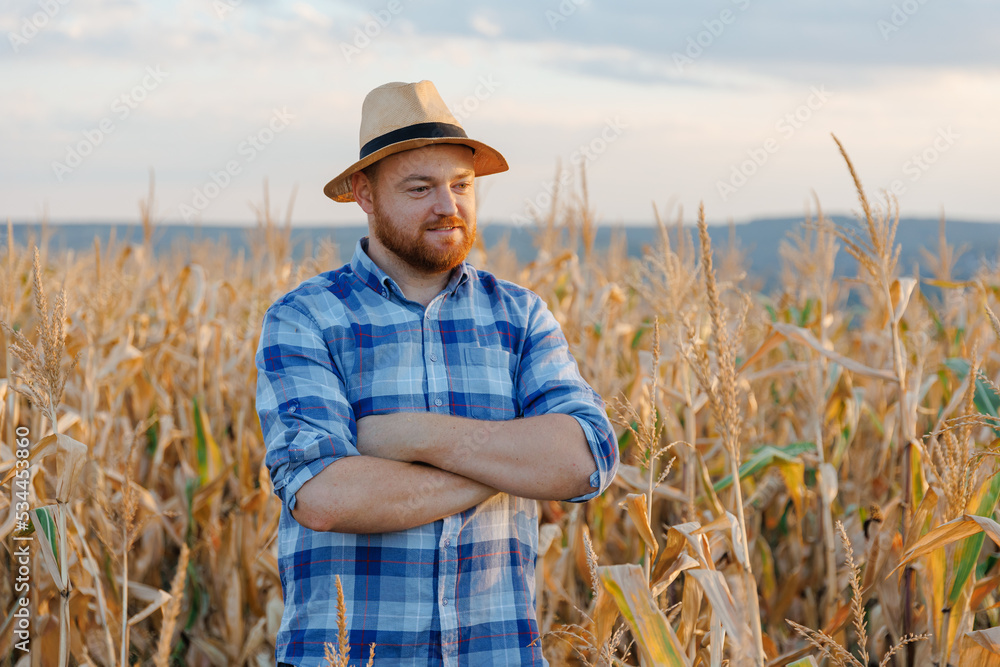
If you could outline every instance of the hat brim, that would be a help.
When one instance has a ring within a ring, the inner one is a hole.
[[[441,137],[437,138],[420,138],[407,140],[388,145],[358,161],[326,184],[323,191],[329,198],[342,203],[355,201],[351,185],[351,175],[380,160],[393,154],[434,144],[456,144],[468,146],[474,150],[473,167],[476,176],[483,176],[507,171],[509,167],[504,157],[497,151],[484,143],[471,139],[456,137]]]

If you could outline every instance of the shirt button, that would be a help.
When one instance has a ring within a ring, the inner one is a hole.
[[[443,605],[446,606],[450,603],[446,597],[444,600],[443,598]]]
[[[295,405],[293,405],[289,407],[288,411],[292,413],[296,412],[297,409]]]
[[[435,400],[435,405],[439,407],[442,406],[443,402],[442,399],[439,398]]]
[[[436,362],[437,360],[437,355],[433,353],[430,355],[430,359],[432,362]]]
[[[387,297],[387,290],[385,289],[383,289],[381,293],[383,297]]]
[[[444,545],[445,547],[449,547],[450,545],[450,538],[446,538],[444,541]]]

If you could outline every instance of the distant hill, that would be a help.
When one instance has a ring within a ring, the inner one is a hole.
[[[733,226],[736,242],[747,255],[749,273],[760,280],[766,291],[776,286],[781,268],[781,260],[778,250],[780,242],[802,223],[801,217],[757,220]],[[967,279],[986,262],[996,264],[1000,255],[1000,223],[947,222],[946,232],[949,244],[957,248],[966,246],[967,250],[956,262],[954,278]],[[68,251],[85,252],[92,248],[96,236],[105,247],[113,231],[117,240],[138,243],[142,242],[142,228],[137,224],[48,224],[51,249],[62,252]],[[154,246],[158,252],[183,249],[188,244],[205,240],[224,241],[233,252],[249,249],[248,234],[250,228],[226,226],[209,226],[161,225],[154,229]],[[935,251],[938,246],[938,221],[933,219],[900,219],[896,240],[902,246],[899,265],[903,274],[911,274],[916,264],[924,277],[930,273],[920,249]],[[352,226],[292,228],[293,257],[301,257],[307,246],[314,247],[322,239],[332,239],[340,248],[342,261],[348,260],[358,238],[367,233],[366,226]],[[522,263],[535,257],[534,228],[500,223],[480,223],[480,231],[487,248],[505,236]],[[642,257],[643,249],[657,245],[657,229],[647,226],[624,226],[628,254],[633,257]],[[25,245],[30,234],[37,240],[41,235],[41,226],[33,224],[14,224],[14,235],[16,244]],[[841,276],[854,276],[857,269],[854,261],[842,248],[837,258],[836,273]],[[730,242],[730,227],[722,225],[709,227],[714,247],[719,250]],[[595,245],[599,248],[607,247],[614,228],[602,225],[597,231]],[[856,220],[835,215],[831,220],[842,225],[857,225]]]

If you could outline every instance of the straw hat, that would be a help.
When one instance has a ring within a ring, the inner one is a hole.
[[[324,193],[336,202],[354,202],[350,179],[354,173],[389,155],[432,144],[446,143],[466,145],[474,150],[474,168],[476,177],[505,171],[509,168],[506,160],[499,152],[487,145],[468,138],[464,130],[443,101],[433,83],[427,80],[414,83],[388,83],[372,90],[363,101],[360,134],[360,159],[325,185]]]

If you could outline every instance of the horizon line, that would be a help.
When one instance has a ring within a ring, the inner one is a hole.
[[[13,226],[76,226],[95,225],[118,226],[142,226],[142,220],[130,219],[86,219],[38,220],[34,221],[16,220],[8,217],[7,221]],[[151,223],[153,227],[252,229],[260,225],[259,221],[234,221],[186,222],[178,220],[165,219]],[[772,216],[759,216],[744,220],[707,221],[707,226],[714,227],[734,225],[739,226],[755,223],[801,221],[808,219],[803,215],[776,215]],[[351,222],[310,221],[292,221],[290,225],[292,229],[340,228],[368,227],[367,221]],[[655,219],[643,222],[605,221],[596,223],[596,227],[627,228],[653,228],[657,227]],[[500,226],[514,228],[530,228],[535,225],[515,223],[507,219],[477,220],[479,226]],[[991,225],[1000,224],[1000,219],[993,220],[969,218],[945,218],[945,223],[976,224]],[[914,215],[899,217],[899,221],[941,221],[941,216]],[[858,215],[851,213],[832,213],[823,215],[829,219],[860,219]],[[682,222],[684,227],[696,227],[696,220]],[[671,227],[676,226],[676,220],[668,220],[666,226]],[[285,227],[285,222],[275,221],[274,227]]]

